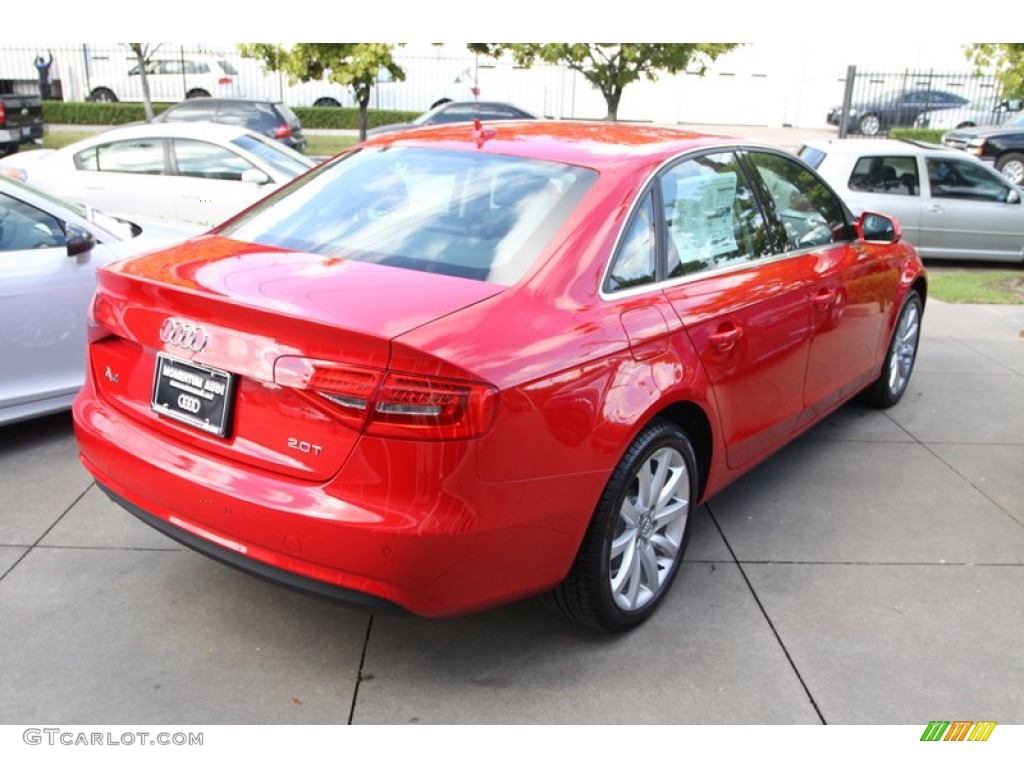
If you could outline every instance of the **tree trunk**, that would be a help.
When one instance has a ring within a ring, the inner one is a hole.
[[[140,82],[142,87],[146,122],[151,122],[154,116],[149,84],[148,80],[146,55],[141,44],[135,43],[129,45],[135,54],[138,63]]]

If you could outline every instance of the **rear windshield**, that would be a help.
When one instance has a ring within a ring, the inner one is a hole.
[[[321,167],[287,190],[273,196],[220,231],[222,235],[248,242],[511,285],[527,271],[596,179],[593,170],[557,163],[469,152],[393,147],[361,150]]]

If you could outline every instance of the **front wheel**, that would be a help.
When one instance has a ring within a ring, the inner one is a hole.
[[[874,136],[879,134],[881,130],[881,122],[878,116],[873,114],[869,114],[862,117],[857,125],[860,133],[867,136]]]
[[[1017,185],[1024,185],[1024,154],[1018,153],[1007,153],[1000,158],[996,163],[996,169],[1010,182]]]
[[[622,632],[638,625],[652,615],[668,591],[678,571],[688,539],[691,518],[697,502],[698,474],[694,450],[685,433],[673,423],[659,419],[646,426],[630,445],[605,487],[568,577],[545,597],[546,604],[570,619],[604,632]]]
[[[341,105],[336,99],[328,97],[322,97],[317,99],[316,99],[313,105],[314,107],[331,108],[339,108]]]
[[[210,97],[210,93],[202,89],[193,89],[186,94],[186,99],[201,98],[206,98]]]
[[[911,291],[905,300],[892,335],[884,365],[880,377],[864,391],[861,398],[866,404],[879,408],[888,408],[899,402],[907,388],[918,350],[923,309],[923,304],[920,295],[915,291]]]

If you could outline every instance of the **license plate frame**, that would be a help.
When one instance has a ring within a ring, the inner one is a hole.
[[[160,352],[157,356],[153,379],[151,406],[153,411],[220,438],[227,438],[231,427],[237,377],[232,373]]]

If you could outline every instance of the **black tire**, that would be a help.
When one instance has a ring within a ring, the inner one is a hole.
[[[186,94],[186,99],[201,98],[206,98],[210,97],[210,93],[203,89],[193,89]]]
[[[544,604],[565,617],[599,631],[614,633],[630,630],[650,617],[661,603],[676,576],[686,548],[699,487],[698,466],[691,442],[677,424],[659,419],[647,425],[632,442],[612,474],[599,501],[572,568],[564,581],[543,597]]]
[[[891,407],[900,401],[907,388],[919,348],[923,303],[918,291],[910,291],[905,299],[896,322],[879,378],[863,391],[860,398],[865,404],[882,409]]]
[[[995,164],[997,170],[1008,180],[1012,183],[1018,185],[1024,185],[1024,154],[1014,152],[1010,152],[999,157]]]
[[[315,100],[313,107],[335,108],[339,108],[341,105],[336,99],[328,97],[322,97]]]
[[[99,87],[92,91],[89,96],[88,101],[100,103],[116,103],[118,99],[114,92],[107,88],[103,87]]]

